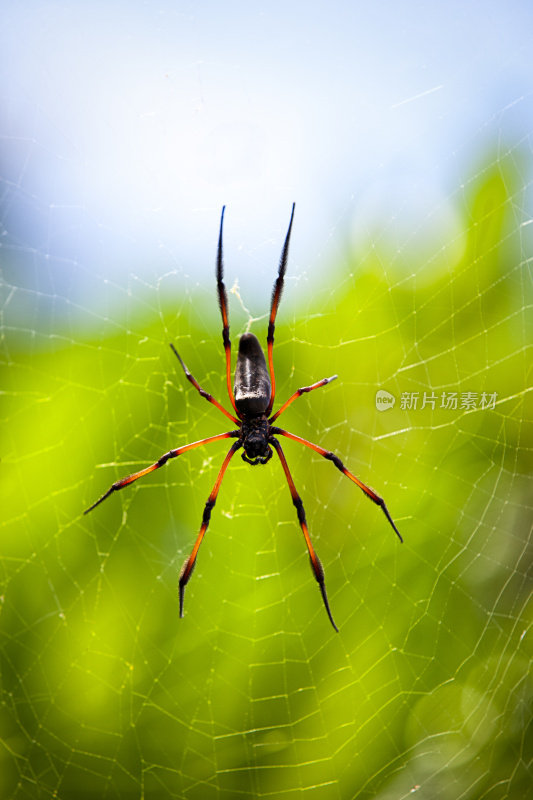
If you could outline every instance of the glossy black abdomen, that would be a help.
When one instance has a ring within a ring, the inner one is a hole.
[[[244,415],[259,415],[265,412],[269,404],[271,389],[271,383],[264,354],[258,339],[253,333],[246,333],[241,336],[239,343],[239,348],[235,373],[234,392],[237,410]]]

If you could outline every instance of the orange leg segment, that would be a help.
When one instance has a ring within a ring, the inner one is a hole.
[[[239,436],[239,430],[227,432],[200,440],[169,451],[163,455],[153,464],[141,470],[115,482],[99,499],[82,513],[87,514],[105,500],[108,496],[161,467],[170,459],[174,458],[189,450],[210,442]]]
[[[213,488],[205,505],[203,515],[201,527],[191,553],[184,563],[180,573],[179,584],[179,593],[180,617],[183,617],[184,594],[186,585],[190,578],[196,562],[197,554],[210,521],[211,512],[216,502],[219,490],[225,473],[230,461],[235,453],[242,445],[240,442],[235,442],[227,453]]]
[[[171,342],[170,346],[172,350],[177,357],[185,373],[187,379],[197,390],[201,396],[216,407],[227,417],[233,422],[238,425],[241,423],[232,415],[210,394],[200,387],[200,386],[194,377],[190,372],[173,344]]]
[[[333,619],[328,600],[325,585],[324,569],[313,547],[308,530],[303,503],[295,487],[284,453],[280,444],[277,440],[273,439],[270,441],[275,448],[281,462],[289,487],[293,503],[296,509],[299,523],[306,543],[314,576],[319,586],[326,611],[333,627],[337,633],[338,629]]]
[[[303,394],[326,385],[334,380],[339,376],[335,375],[323,379],[309,386],[297,389],[296,391],[280,408],[269,420],[270,423],[274,422],[287,408],[292,402]]]
[[[219,235],[217,255],[217,266],[216,270],[217,278],[217,288],[219,304],[223,323],[223,328],[222,335],[226,361],[226,375],[227,389],[230,401],[237,415],[240,416],[236,407],[231,379],[231,342],[229,336],[228,304],[226,290],[223,278],[223,225],[225,205],[222,210]]]
[[[351,480],[376,504],[381,508],[390,524],[401,542],[404,541],[391,517],[384,501],[376,492],[366,485],[357,477],[348,471],[340,459],[333,453],[305,439],[294,434],[279,428],[273,427],[271,432],[275,435],[282,435],[308,447],[314,450],[328,460],[332,461],[335,466],[347,477]]]
[[[275,321],[280,300],[283,289],[291,233],[294,215],[295,204],[293,203],[290,221],[281,255],[278,273],[273,289],[267,339],[267,351],[269,370],[271,385],[271,394],[269,404],[266,410],[266,416],[270,414],[275,398],[275,375],[273,361],[273,347],[274,341]]]

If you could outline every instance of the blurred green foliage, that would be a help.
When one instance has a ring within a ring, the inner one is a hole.
[[[83,517],[81,513],[112,481],[151,462],[172,447],[227,429],[226,421],[188,386],[166,342],[174,340],[197,379],[220,400],[224,397],[223,361],[214,290],[207,300],[160,298],[157,315],[150,304],[130,304],[119,317],[89,327],[71,317],[68,329],[36,318],[34,330],[4,328],[2,475],[0,798],[232,798],[237,797],[400,798],[417,788],[422,798],[524,798],[531,786],[532,719],[530,615],[532,414],[527,410],[531,297],[524,244],[514,202],[521,177],[501,161],[482,172],[462,196],[461,256],[448,263],[414,263],[401,274],[376,251],[332,269],[319,295],[296,302],[287,288],[278,319],[275,353],[279,399],[328,374],[339,373],[339,381],[297,401],[282,418],[283,426],[339,453],[349,468],[382,493],[406,541],[401,547],[382,514],[327,462],[289,441],[283,443],[325,569],[330,602],[341,633],[333,633],[323,608],[279,463],[252,470],[237,457],[228,470],[186,598],[184,620],[178,618],[177,578],[200,523],[203,506],[227,447],[225,441],[188,453]],[[478,409],[440,408],[442,392],[478,393]],[[380,387],[396,395],[396,405],[384,413],[376,410],[375,393]],[[498,394],[495,408],[479,409],[481,392]],[[232,304],[233,340],[246,322]],[[402,408],[401,396],[419,392],[418,408]],[[421,407],[424,392],[436,394],[435,407]],[[263,337],[264,321],[252,329]]]

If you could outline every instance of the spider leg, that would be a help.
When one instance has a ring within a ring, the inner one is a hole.
[[[163,455],[155,462],[151,465],[141,470],[115,482],[111,486],[99,499],[83,512],[85,514],[89,513],[114,492],[119,490],[159,468],[165,465],[168,460],[176,457],[187,451],[195,448],[210,442],[233,437],[238,437],[241,432],[237,430],[216,435],[197,441],[169,451]]]
[[[277,278],[274,285],[272,294],[270,315],[267,338],[267,345],[268,359],[271,387],[271,392],[269,404],[265,412],[267,416],[270,414],[275,398],[275,378],[273,360],[273,347],[274,341],[275,321],[280,300],[283,289],[291,233],[294,215],[295,205],[293,202],[290,221],[281,255]]]
[[[180,573],[179,584],[179,595],[180,617],[183,617],[183,609],[185,588],[192,574],[196,561],[197,555],[205,533],[208,527],[212,510],[216,502],[219,490],[225,473],[231,459],[235,453],[242,445],[239,440],[232,445],[225,458],[213,488],[205,505],[203,515],[201,527],[190,555],[184,563]]]
[[[231,343],[229,335],[228,301],[224,282],[223,281],[223,225],[225,206],[223,206],[221,216],[217,255],[217,264],[216,268],[218,299],[223,323],[223,329],[222,334],[226,360],[226,376],[227,388],[230,401],[237,415],[240,415],[236,407],[231,378]]]
[[[240,426],[241,423],[232,415],[210,394],[200,387],[200,386],[194,377],[190,372],[173,344],[171,342],[170,346],[172,350],[177,357],[185,373],[186,378],[188,379],[197,390],[201,396],[214,405],[234,423]]]
[[[333,453],[292,433],[273,426],[271,433],[275,435],[283,435],[312,449],[328,460],[332,461],[335,466],[347,477],[351,480],[375,503],[381,508],[390,524],[401,542],[403,543],[403,539],[391,517],[384,501],[378,494],[350,472],[346,468],[340,459]]]
[[[292,402],[303,394],[328,384],[337,378],[337,374],[321,380],[309,386],[297,389],[296,391],[281,407],[269,420],[270,423],[274,422],[286,409]]]
[[[276,439],[272,438],[270,441],[276,450],[282,465],[289,487],[293,503],[296,509],[299,523],[304,536],[309,554],[312,571],[320,589],[325,608],[331,623],[336,632],[339,631],[333,619],[328,600],[325,585],[325,578],[323,566],[315,552],[309,535],[303,503],[296,489],[283,451],[281,445]]]

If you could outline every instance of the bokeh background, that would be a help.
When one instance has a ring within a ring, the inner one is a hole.
[[[271,797],[485,800],[524,798],[532,785],[531,596],[531,266],[532,250],[533,12],[527,2],[347,3],[156,3],[6,2],[0,32],[1,303],[0,582],[0,798],[176,798],[192,800]],[[223,441],[186,454],[82,517],[82,511],[115,480],[154,461],[168,449],[227,429],[227,421],[189,386],[167,344],[173,340],[202,386],[224,401],[223,355],[213,267],[221,205],[226,202],[225,253],[233,342],[247,329],[265,337],[270,294],[293,200],[296,210],[286,287],[278,318],[275,353],[279,398],[334,372],[339,380],[296,401],[280,420],[285,427],[338,453],[348,467],[383,495],[406,541],[401,546],[381,512],[328,462],[290,441],[283,443],[326,574],[330,603],[341,632],[335,635],[324,611],[280,465],[252,469],[236,457],[229,468],[187,593],[184,620],[178,617],[177,579],[227,447]],[[386,410],[375,404],[380,389],[396,400]]]

